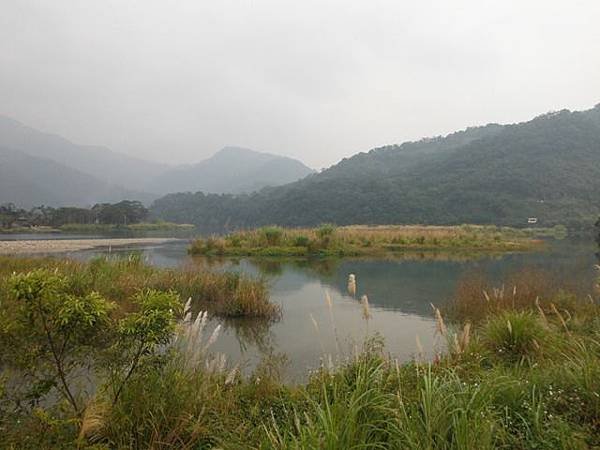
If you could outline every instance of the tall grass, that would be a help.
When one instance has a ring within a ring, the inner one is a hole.
[[[435,309],[439,330],[449,341],[446,351],[429,362],[418,360],[402,364],[386,353],[380,338],[370,337],[359,352],[345,359],[341,358],[335,368],[324,366],[312,374],[305,385],[283,385],[273,362],[268,361],[252,375],[244,376],[220,357],[210,354],[209,348],[217,333],[206,330],[205,314],[197,316],[188,306],[183,323],[174,342],[143,371],[137,372],[116,404],[107,407],[100,394],[80,421],[65,422],[60,409],[46,408],[29,415],[0,416],[0,444],[6,448],[64,448],[94,444],[99,448],[121,448],[326,449],[385,449],[390,448],[428,450],[500,449],[588,449],[600,447],[600,307],[595,303],[560,289],[546,291],[543,283],[529,285],[532,290],[519,301],[509,288],[493,288],[484,280],[488,299],[498,303],[471,316],[465,307],[463,315],[446,321],[441,310]],[[476,299],[487,302],[483,291]]]
[[[541,243],[532,239],[532,234],[519,230],[486,226],[456,226],[452,227],[432,226],[354,226],[336,227],[328,223],[317,228],[301,228],[289,229],[273,226],[250,230],[234,232],[223,237],[214,236],[206,239],[199,239],[193,242],[189,250],[193,254],[218,255],[292,256],[322,255],[327,256],[351,256],[377,254],[418,249],[459,249],[496,251],[525,250],[536,246]]]
[[[14,272],[26,272],[38,268],[45,268],[58,271],[69,276],[73,291],[79,294],[95,291],[115,302],[125,311],[134,307],[127,302],[136,292],[146,289],[165,291],[173,290],[179,294],[182,299],[192,298],[196,311],[201,309],[222,317],[248,317],[277,318],[280,312],[279,306],[270,302],[267,284],[265,280],[251,278],[240,273],[199,271],[193,267],[185,267],[177,269],[161,269],[145,264],[140,254],[132,254],[125,257],[100,257],[86,263],[66,259],[44,258],[22,258],[0,257],[0,299],[7,294],[5,287],[6,278]]]

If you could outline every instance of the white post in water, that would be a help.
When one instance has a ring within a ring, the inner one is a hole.
[[[355,297],[356,293],[356,278],[354,274],[350,274],[348,278],[347,290],[348,290],[349,295]]]

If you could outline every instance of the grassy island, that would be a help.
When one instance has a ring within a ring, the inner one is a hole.
[[[213,237],[195,240],[189,248],[190,254],[197,255],[242,256],[357,256],[384,255],[413,250],[458,250],[481,251],[522,251],[539,247],[542,242],[533,238],[542,233],[548,234],[550,230],[502,228],[491,226],[464,225],[460,226],[354,226],[336,227],[332,225],[323,225],[317,228],[305,229],[290,229],[272,226],[251,230],[234,232],[223,237]]]

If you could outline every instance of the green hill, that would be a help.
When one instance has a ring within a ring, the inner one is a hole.
[[[154,202],[152,213],[166,220],[189,222],[211,229],[248,227],[267,224],[297,226],[331,222],[339,224],[384,224],[422,223],[426,224],[489,223],[518,226],[526,224],[529,217],[537,217],[541,226],[564,224],[574,226],[590,223],[600,214],[600,105],[590,110],[579,112],[563,111],[545,114],[527,122],[510,125],[490,125],[472,128],[446,136],[380,148],[353,156],[318,174],[311,175],[297,182],[247,195],[170,194]]]

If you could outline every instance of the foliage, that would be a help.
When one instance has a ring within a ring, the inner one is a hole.
[[[266,246],[277,246],[281,243],[281,239],[283,235],[283,229],[279,227],[262,227],[259,231],[263,236],[266,242]]]
[[[451,224],[470,223],[526,226],[529,217],[537,217],[541,226],[565,225],[569,228],[589,228],[600,212],[597,194],[600,190],[600,167],[597,150],[600,143],[600,105],[590,110],[582,112],[563,111],[538,117],[528,122],[508,126],[493,125],[472,128],[445,136],[379,148],[346,159],[328,169],[299,181],[248,195],[218,195],[199,192],[170,194],[155,201],[151,208],[152,216],[181,223],[193,223],[207,231],[250,228],[270,224],[282,226],[316,226],[324,221],[339,225],[362,224]]]
[[[268,227],[251,230],[234,232],[222,237],[215,236],[193,241],[189,249],[189,253],[199,255],[304,256],[350,256],[383,254],[412,249],[465,249],[477,251],[497,251],[526,250],[539,245],[540,241],[533,240],[531,231],[505,228],[499,229],[492,226],[429,227],[421,226],[376,226],[370,227],[358,226],[336,227],[330,224],[324,224],[317,228],[303,229]]]
[[[544,328],[538,317],[529,312],[509,312],[501,313],[491,318],[482,331],[482,337],[484,344],[492,351],[497,353],[500,358],[505,358],[510,361],[520,361],[531,360],[541,349],[546,343],[546,333]]]
[[[166,292],[173,291],[183,298],[192,298],[196,307],[222,317],[260,317],[268,320],[279,317],[279,306],[270,302],[267,284],[265,280],[251,278],[243,274],[230,272],[221,273],[198,269],[192,266],[180,269],[162,269],[146,265],[139,255],[132,254],[125,257],[99,257],[87,263],[50,258],[22,258],[0,257],[0,302],[5,293],[2,282],[14,272],[26,272],[40,268],[60,271],[69,281],[69,292],[75,295],[82,295],[94,291],[121,306],[132,309],[136,307],[134,301],[136,294],[149,290]]]
[[[368,339],[363,348],[334,367],[325,366],[313,373],[305,385],[284,385],[269,360],[253,374],[245,376],[206,349],[216,340],[217,328],[208,339],[202,338],[207,316],[200,314],[194,319],[188,309],[182,322],[175,328],[172,319],[178,315],[176,297],[167,292],[143,291],[136,296],[137,310],[114,320],[110,350],[129,348],[135,355],[136,343],[147,342],[148,349],[116,398],[114,392],[136,359],[130,353],[108,352],[106,359],[121,369],[120,376],[106,378],[103,389],[89,402],[80,418],[73,419],[73,413],[50,405],[0,414],[0,445],[7,448],[68,448],[94,445],[98,448],[247,448],[278,449],[399,448],[448,450],[509,448],[530,449],[585,449],[600,446],[598,419],[600,412],[600,308],[586,300],[574,302],[564,324],[557,314],[547,315],[533,303],[514,312],[509,302],[490,311],[486,319],[475,326],[470,339],[461,339],[461,350],[438,354],[432,362],[416,361],[400,364],[385,353],[380,339]],[[34,296],[39,290],[33,282],[22,294]],[[121,348],[119,343],[132,338],[134,343]],[[560,299],[552,297],[547,303],[560,304]]]
[[[55,386],[68,401],[76,414],[80,414],[81,406],[76,399],[68,380],[71,373],[81,363],[79,359],[88,355],[89,347],[99,340],[109,324],[109,312],[112,308],[112,304],[93,291],[81,296],[71,294],[69,288],[69,278],[41,269],[12,276],[8,282],[16,303],[12,312],[3,310],[2,322],[6,325],[4,330],[11,329],[8,336],[14,333],[19,335],[18,342],[26,341],[29,349],[17,349],[34,352],[25,358],[27,368],[33,377],[47,389]]]
[[[120,225],[124,226],[138,224],[148,217],[148,211],[141,202],[137,201],[124,200],[115,204],[105,203],[95,205],[91,208],[71,207],[60,207],[56,208],[45,206],[35,207],[29,210],[18,208],[13,204],[0,205],[0,227],[9,228],[17,226],[24,227],[61,227],[67,225]]]

